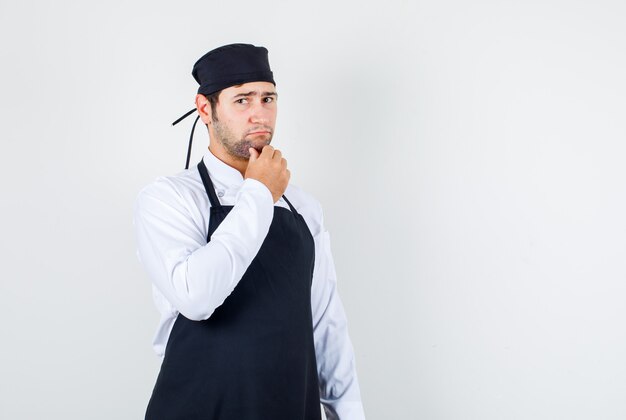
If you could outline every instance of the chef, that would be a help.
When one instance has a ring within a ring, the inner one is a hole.
[[[364,419],[352,345],[349,337],[345,313],[338,294],[328,232],[324,229],[321,205],[311,196],[289,182],[290,173],[282,153],[270,145],[275,129],[278,95],[269,62],[267,49],[247,44],[230,44],[212,50],[196,61],[191,74],[200,85],[193,110],[208,128],[210,145],[198,164],[174,176],[159,177],[140,192],[135,204],[134,220],[140,260],[152,282],[154,301],[162,317],[153,344],[163,362],[146,411],[146,419],[295,420],[321,419],[320,402],[328,419],[355,420]]]

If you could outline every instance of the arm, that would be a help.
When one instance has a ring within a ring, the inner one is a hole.
[[[186,317],[192,320],[203,320],[208,318],[233,290],[258,252],[267,233],[273,217],[273,198],[267,187],[256,179],[246,179],[238,193],[234,207],[213,234],[210,242],[206,243],[206,233],[191,215],[199,209],[192,209],[170,180],[162,179],[150,185],[141,191],[135,203],[134,222],[138,247],[138,256],[153,283],[171,304]]]
[[[313,278],[312,293],[312,306],[315,348],[318,370],[321,402],[324,407],[328,420],[365,420],[360,394],[360,390],[357,378],[353,348],[348,334],[347,321],[344,309],[337,290],[335,269],[330,247],[330,240],[328,232],[321,226],[320,232],[315,236],[316,258]]]

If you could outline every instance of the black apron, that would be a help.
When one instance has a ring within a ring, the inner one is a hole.
[[[268,233],[258,253],[233,291],[208,319],[203,321],[192,321],[179,314],[168,339],[163,362],[146,413],[146,420],[195,420],[317,420],[321,419],[319,388],[313,338],[311,303],[311,286],[314,261],[314,241],[304,219],[285,197],[291,211],[274,205],[274,216]],[[205,165],[201,160],[198,168],[211,204],[207,241],[234,206],[221,206]]]

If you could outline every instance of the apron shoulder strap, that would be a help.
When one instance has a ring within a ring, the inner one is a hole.
[[[197,166],[203,183],[208,196],[212,207],[221,207],[221,204],[215,192],[215,189],[211,180],[206,166],[201,159]],[[295,215],[299,215],[295,208],[285,195],[281,196],[287,203],[291,211]]]
[[[211,180],[207,168],[202,159],[198,164],[198,168],[201,178],[210,201],[211,206],[219,208],[221,204],[215,192],[215,189]]]
[[[295,208],[287,198],[284,194],[282,197],[285,201],[286,201],[290,208],[290,209],[294,215],[298,215],[298,213]]]

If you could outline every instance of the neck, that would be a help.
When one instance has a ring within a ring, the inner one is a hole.
[[[243,178],[245,174],[248,164],[248,160],[246,159],[236,158],[229,154],[227,152],[224,147],[216,142],[210,141],[209,149],[213,155],[226,164],[234,168],[240,172]]]

